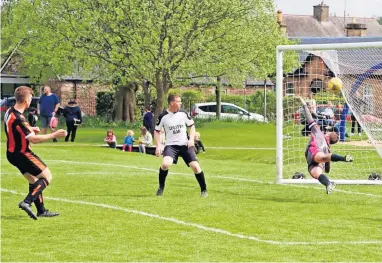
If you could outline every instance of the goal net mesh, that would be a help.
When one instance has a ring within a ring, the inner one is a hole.
[[[330,178],[340,180],[368,180],[370,174],[375,173],[382,174],[382,48],[355,48],[353,49],[346,49],[311,51],[296,51],[299,55],[299,67],[292,72],[284,73],[283,85],[283,179],[291,179],[296,172],[305,174],[306,178],[310,179],[304,154],[310,134],[306,126],[304,113],[298,100],[294,99],[292,95],[300,95],[306,99],[312,112],[316,113],[315,119],[324,132],[336,131],[340,136],[340,142],[331,146],[331,152],[343,155],[350,154],[356,160],[352,163],[337,162],[331,164]],[[334,76],[342,79],[343,87],[339,93],[328,88],[328,83]]]

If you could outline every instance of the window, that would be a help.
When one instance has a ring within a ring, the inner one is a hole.
[[[223,105],[222,108],[222,113],[238,114],[244,114],[244,112],[238,108],[230,105]]]
[[[201,108],[199,109],[205,112],[212,112],[216,113],[216,105],[207,105],[206,106],[202,106],[198,107]]]
[[[286,85],[286,95],[294,95],[294,86],[293,82],[287,82]]]
[[[312,80],[310,85],[311,91],[311,92],[315,94],[316,93],[321,91],[322,89],[323,91],[323,81],[320,79],[316,79]]]

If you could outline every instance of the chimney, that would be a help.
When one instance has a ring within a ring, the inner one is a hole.
[[[324,4],[323,0],[321,3],[321,4],[314,6],[314,13],[313,15],[316,20],[320,22],[325,22],[329,21],[329,6]]]
[[[281,31],[284,36],[288,35],[287,34],[286,29],[287,25],[283,23],[283,14],[281,10],[278,10],[277,13],[277,23],[279,24],[280,28]]]
[[[358,23],[357,23],[355,18],[353,18],[352,22],[347,24],[346,23],[345,29],[346,27],[346,35],[349,37],[361,37],[366,35],[366,32],[367,28],[366,24]]]

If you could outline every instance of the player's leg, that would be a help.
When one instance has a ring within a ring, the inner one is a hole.
[[[326,193],[328,194],[332,193],[333,189],[337,186],[336,185],[335,183],[330,181],[328,177],[324,174],[323,175],[323,170],[321,166],[319,165],[315,166],[313,166],[309,168],[309,172],[312,177],[316,179],[322,184],[326,187]]]
[[[173,163],[177,163],[177,161],[179,153],[179,149],[175,146],[166,146],[163,152],[163,158],[162,163],[159,170],[159,187],[156,194],[158,196],[162,196],[164,190],[166,178],[168,174],[169,169]]]
[[[28,213],[32,218],[37,219],[29,213],[31,212],[30,205],[34,202],[38,211],[37,216],[47,216],[49,217],[58,215],[58,213],[52,213],[45,209],[42,194],[44,190],[50,183],[52,179],[52,175],[49,169],[45,164],[38,156],[30,152],[28,152],[23,155],[23,161],[26,167],[26,171],[23,175],[29,183],[29,192],[25,199],[19,205],[19,207]]]
[[[182,150],[181,155],[186,164],[192,169],[199,184],[201,191],[201,195],[202,197],[206,197],[208,196],[207,187],[206,185],[204,173],[201,168],[199,162],[198,162],[196,157],[195,148],[193,147],[188,148],[186,145]]]
[[[316,163],[326,163],[331,161],[336,162],[340,161],[345,162],[353,162],[354,158],[352,156],[348,155],[342,156],[337,154],[331,153],[327,154],[320,152],[316,154],[313,159]]]
[[[201,168],[199,163],[197,161],[193,161],[189,163],[189,165],[193,171],[198,182],[201,190],[201,197],[206,197],[208,196],[207,187],[206,185],[204,173]]]

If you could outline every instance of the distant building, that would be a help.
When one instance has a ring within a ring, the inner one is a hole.
[[[330,15],[330,7],[322,2],[322,3],[313,7],[313,15],[303,15],[283,14],[281,10],[278,11],[277,17],[277,21],[287,37],[297,38],[308,37],[324,37],[328,38],[339,37],[382,37],[382,25],[379,24],[377,18],[372,18],[350,17],[352,16],[343,17],[334,15]]]
[[[329,6],[322,3],[313,7],[313,15],[299,15],[283,14],[281,10],[277,12],[277,21],[281,29],[288,38],[299,42],[299,44],[323,44],[346,43],[369,42],[377,42],[382,41],[382,25],[379,24],[376,18],[342,17],[329,15]],[[284,82],[285,95],[299,94],[305,96],[311,92],[315,93],[325,89],[330,78],[334,76],[334,73],[321,57],[318,51],[310,53],[304,52],[299,52],[299,61],[302,62],[301,67],[285,75]],[[362,92],[367,93],[367,91]]]

